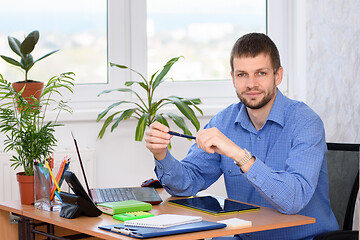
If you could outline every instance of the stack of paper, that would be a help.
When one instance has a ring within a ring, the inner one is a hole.
[[[202,217],[194,216],[189,216],[173,214],[164,214],[156,216],[140,219],[125,221],[124,224],[126,226],[135,226],[144,227],[161,228],[165,228],[183,224],[198,222],[202,221]]]

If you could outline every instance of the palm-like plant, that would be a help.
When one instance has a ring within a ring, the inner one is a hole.
[[[118,126],[121,121],[131,118],[137,119],[138,123],[136,128],[135,137],[135,141],[142,141],[146,126],[150,126],[153,122],[157,121],[169,127],[169,125],[164,115],[168,116],[185,134],[192,135],[183,118],[174,113],[169,112],[165,113],[159,112],[162,107],[173,103],[177,108],[192,124],[198,132],[200,124],[191,106],[193,107],[202,114],[203,114],[202,110],[196,105],[202,104],[200,98],[188,99],[176,96],[171,96],[155,101],[154,98],[154,93],[156,89],[161,83],[165,81],[165,77],[175,62],[177,62],[180,57],[176,57],[171,59],[161,68],[152,75],[149,82],[142,74],[127,66],[110,63],[110,65],[123,69],[128,69],[139,75],[142,81],[128,81],[124,83],[127,88],[121,88],[103,91],[98,96],[106,93],[117,92],[125,93],[126,92],[135,94],[139,101],[128,101],[124,100],[116,102],[107,107],[104,111],[99,114],[96,121],[98,122],[102,119],[114,108],[124,104],[130,105],[131,107],[119,110],[112,113],[107,117],[98,135],[99,140],[102,138],[108,126],[112,123],[111,132]],[[146,93],[147,99],[143,99],[136,91],[130,88],[134,84],[138,84]]]
[[[55,131],[54,127],[62,125],[56,122],[60,112],[63,110],[70,112],[70,107],[62,100],[58,101],[54,100],[54,95],[61,95],[61,89],[65,89],[71,92],[74,84],[73,73],[64,73],[60,75],[53,77],[47,82],[39,100],[32,96],[29,100],[22,97],[22,91],[18,92],[14,90],[10,83],[0,75],[0,131],[6,135],[4,142],[5,147],[4,151],[8,151],[12,150],[17,153],[9,160],[13,163],[10,165],[16,169],[21,166],[24,168],[25,175],[33,175],[33,164],[34,160],[38,160],[42,162],[50,156],[57,141],[54,135]],[[58,111],[55,121],[45,121],[46,113],[50,103],[58,103],[54,110]]]

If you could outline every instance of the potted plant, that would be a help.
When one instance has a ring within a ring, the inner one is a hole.
[[[24,79],[13,83],[13,87],[18,91],[22,90],[22,94],[24,98],[28,98],[33,95],[37,100],[40,97],[44,84],[43,82],[28,79],[28,74],[29,70],[33,67],[35,63],[49,56],[58,51],[56,50],[46,54],[38,59],[34,61],[32,54],[31,54],[35,47],[38,41],[40,36],[39,31],[35,30],[26,36],[24,40],[21,42],[16,38],[8,35],[8,43],[11,49],[14,53],[20,57],[20,62],[14,59],[0,54],[0,57],[10,64],[21,68],[24,72]]]
[[[54,135],[55,127],[62,125],[57,122],[60,111],[64,110],[70,112],[71,110],[64,100],[54,100],[60,98],[56,95],[60,96],[63,89],[72,92],[72,88],[74,84],[73,73],[69,72],[51,78],[46,84],[38,100],[33,95],[26,99],[21,95],[24,89],[17,91],[12,87],[11,83],[4,79],[0,73],[0,131],[5,134],[4,147],[4,152],[15,151],[10,160],[12,162],[11,166],[15,169],[19,167],[23,167],[24,172],[17,173],[17,178],[20,184],[24,181],[31,185],[23,188],[20,186],[20,193],[23,204],[30,204],[34,202],[34,188],[33,183],[34,179],[33,164],[35,159],[43,163],[52,154],[57,141]],[[57,113],[55,120],[49,121],[45,119],[47,111],[54,106]],[[30,190],[30,196],[28,200],[25,195],[21,190]],[[21,180],[24,176],[25,180]]]
[[[202,104],[200,98],[188,99],[176,96],[171,96],[155,101],[154,98],[154,93],[158,86],[165,81],[165,77],[173,65],[178,61],[180,57],[176,57],[171,59],[161,68],[153,74],[149,80],[133,69],[123,65],[119,65],[111,62],[110,65],[123,69],[128,69],[140,76],[141,81],[129,81],[125,82],[125,88],[121,88],[103,91],[98,96],[108,93],[115,92],[128,92],[132,93],[137,97],[139,101],[131,101],[123,100],[113,103],[97,116],[97,123],[107,115],[108,115],[98,135],[99,140],[102,138],[108,126],[112,123],[111,132],[118,126],[121,121],[131,118],[137,119],[138,121],[135,134],[135,141],[142,141],[146,126],[150,126],[153,122],[157,121],[169,127],[169,125],[165,117],[166,114],[185,134],[192,135],[183,118],[174,113],[168,112],[160,112],[160,109],[165,106],[171,104],[175,105],[180,112],[188,119],[196,129],[198,131],[200,127],[199,122],[192,108],[193,107],[202,114],[203,114],[202,110],[196,105]],[[146,93],[147,98],[145,99],[140,96],[141,95],[131,88],[130,87],[134,84],[138,84]],[[110,114],[109,111],[121,105],[130,105],[130,107],[118,110]]]

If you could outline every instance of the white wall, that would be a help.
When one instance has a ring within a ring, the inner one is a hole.
[[[360,1],[356,0],[308,0],[306,8],[307,13],[306,26],[306,36],[307,46],[306,51],[307,71],[307,79],[304,79],[307,83],[306,101],[322,118],[324,122],[326,131],[327,141],[337,142],[360,143],[360,137],[360,69]]]

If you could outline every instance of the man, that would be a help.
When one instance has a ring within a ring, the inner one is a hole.
[[[286,98],[276,87],[282,82],[283,73],[277,48],[270,38],[264,34],[252,33],[243,36],[235,44],[231,53],[231,74],[236,93],[241,102],[231,105],[213,117],[205,127],[197,133],[196,141],[185,158],[180,162],[171,155],[167,148],[171,138],[167,127],[157,122],[152,125],[146,134],[146,146],[153,154],[156,160],[155,172],[167,191],[172,195],[183,196],[191,196],[208,187],[224,174],[226,189],[229,198],[276,209],[284,214],[300,214],[316,218],[315,224],[236,236],[239,239],[311,239],[319,233],[339,229],[329,202],[325,136],[323,124],[319,116],[303,103]]]

